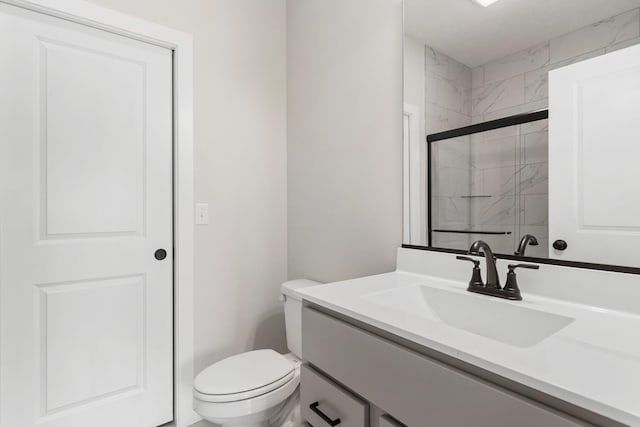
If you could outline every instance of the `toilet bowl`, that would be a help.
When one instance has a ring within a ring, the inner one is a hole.
[[[223,360],[204,370],[196,379],[194,386],[194,408],[197,413],[208,421],[225,426],[252,427],[273,425],[274,420],[281,419],[285,422],[287,414],[281,414],[285,407],[292,407],[290,401],[296,398],[300,372],[300,362],[293,354],[281,355],[272,350],[258,350],[237,355]]]
[[[194,410],[204,419],[224,427],[300,427],[298,400],[298,390],[301,360],[301,299],[295,290],[320,284],[307,280],[295,280],[282,284],[282,292],[285,309],[285,319],[287,334],[287,342],[291,353],[283,355],[269,349],[252,351],[235,355],[215,363],[198,374],[194,382],[193,399]]]

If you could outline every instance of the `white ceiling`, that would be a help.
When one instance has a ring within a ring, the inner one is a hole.
[[[527,48],[582,27],[640,6],[640,0],[501,0],[489,7],[484,8],[469,0],[405,0],[405,34],[425,43],[461,62],[471,67],[477,66]]]

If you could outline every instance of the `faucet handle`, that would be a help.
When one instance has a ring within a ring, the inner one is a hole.
[[[474,265],[472,273],[472,277],[469,283],[469,289],[480,287],[484,287],[484,284],[482,280],[480,266],[480,261],[469,257],[463,256],[456,256],[456,259],[466,261],[472,262]]]
[[[518,285],[516,276],[515,269],[519,268],[534,269],[536,270],[539,269],[539,265],[527,264],[509,264],[508,267],[507,281],[503,289],[503,291],[508,293],[512,295],[513,299],[520,300],[522,299],[520,291]]]
[[[532,269],[536,269],[536,270],[540,268],[539,265],[529,264],[509,264],[508,266],[509,272],[513,272],[515,269],[520,268]]]
[[[456,259],[459,260],[467,261],[472,262],[474,263],[474,267],[479,267],[480,261],[477,260],[470,257],[462,256],[456,256]]]

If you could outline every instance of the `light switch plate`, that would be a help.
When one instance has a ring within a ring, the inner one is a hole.
[[[209,205],[206,203],[196,203],[195,215],[196,215],[195,221],[196,225],[209,225]]]

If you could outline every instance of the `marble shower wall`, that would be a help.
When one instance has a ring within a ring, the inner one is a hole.
[[[470,211],[472,227],[494,229],[514,227],[513,242],[506,238],[490,238],[496,246],[496,252],[510,252],[520,236],[530,233],[538,237],[541,246],[528,248],[528,255],[544,257],[548,256],[548,160],[548,136],[547,121],[506,129],[495,135],[477,135],[471,154],[472,162],[471,178],[474,192],[492,197],[471,199]],[[486,121],[515,114],[548,108],[548,74],[551,70],[619,49],[640,43],[640,9],[634,9],[478,67],[472,70],[471,116],[474,123]],[[483,156],[507,161],[502,166],[492,161],[481,161]]]
[[[471,110],[472,74],[471,69],[429,46],[425,46],[425,125],[428,134],[468,125],[472,123]],[[460,138],[432,144],[433,165],[437,165],[433,171],[432,219],[433,229],[468,229],[471,220],[468,199],[464,198],[470,193],[470,138]],[[464,234],[433,232],[433,246],[465,249],[469,247],[469,236]]]
[[[425,46],[425,88],[426,122],[428,133],[434,133],[471,124],[472,110],[471,105],[472,83],[472,70],[467,66],[428,46]]]
[[[640,43],[640,9],[634,9],[524,50],[475,68],[472,72],[472,115],[474,123],[548,107],[548,72],[557,68],[636,44]]]
[[[546,256],[547,231],[547,120],[472,135],[471,158],[471,191],[472,196],[469,200],[470,222],[472,228],[478,230],[508,233],[503,235],[481,235],[482,239],[487,241],[497,253],[512,253],[522,235],[529,233],[534,234],[540,240],[540,246],[528,248],[528,255],[537,256]]]

